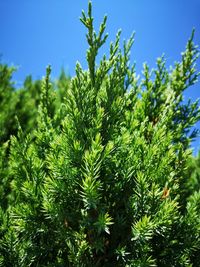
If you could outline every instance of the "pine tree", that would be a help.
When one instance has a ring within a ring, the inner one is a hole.
[[[188,159],[191,155],[190,143],[197,135],[196,129],[191,133],[191,128],[200,118],[198,102],[183,102],[183,92],[197,81],[198,75],[195,67],[198,51],[193,41],[194,35],[193,31],[180,61],[170,70],[166,69],[164,56],[158,59],[156,69],[151,71],[145,63],[142,80],[138,79],[134,65],[130,66],[130,52],[134,39],[133,35],[120,49],[120,32],[117,33],[115,42],[111,43],[108,57],[104,56],[97,66],[96,57],[100,48],[106,42],[107,36],[105,32],[106,16],[101,24],[97,34],[94,29],[91,1],[89,3],[87,15],[83,10],[81,20],[87,30],[86,36],[89,47],[87,51],[88,70],[83,70],[79,62],[76,66],[76,75],[69,81],[64,79],[58,84],[66,88],[56,95],[50,80],[51,67],[47,66],[46,77],[42,80],[37,119],[37,126],[28,133],[21,126],[19,121],[17,136],[12,136],[9,160],[9,175],[14,176],[11,183],[10,204],[6,211],[2,209],[0,215],[1,226],[0,231],[0,266],[74,266],[78,267],[103,266],[142,266],[199,266],[200,244],[200,194],[199,187],[191,189],[191,178],[187,171]]]

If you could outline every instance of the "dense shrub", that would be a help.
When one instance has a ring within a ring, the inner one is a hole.
[[[117,35],[115,42],[110,45],[109,57],[104,56],[97,66],[96,59],[99,49],[105,42],[107,38],[105,34],[106,16],[102,22],[98,33],[94,32],[91,3],[89,3],[88,14],[82,13],[81,21],[88,30],[87,39],[89,46],[87,53],[88,69],[84,71],[78,62],[76,69],[76,75],[70,80],[62,73],[55,90],[50,81],[51,68],[47,67],[46,76],[42,82],[33,83],[29,77],[26,81],[23,90],[15,91],[10,81],[12,70],[4,66],[6,70],[1,76],[1,105],[2,128],[1,141],[1,190],[8,200],[2,199],[0,215],[0,266],[122,266],[199,266],[200,246],[200,197],[199,186],[193,185],[198,182],[187,168],[188,160],[191,156],[190,143],[198,134],[195,130],[191,132],[191,128],[200,118],[198,103],[183,102],[183,91],[196,82],[198,75],[195,68],[195,63],[198,51],[193,42],[193,32],[179,63],[168,71],[163,57],[157,60],[157,68],[151,71],[145,63],[143,73],[143,79],[139,80],[135,72],[135,66],[130,66],[130,51],[133,41],[133,36],[120,48],[120,31]],[[14,113],[18,118],[18,130],[16,135],[16,126],[11,130],[14,124]]]

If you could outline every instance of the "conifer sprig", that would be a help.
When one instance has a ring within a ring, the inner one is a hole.
[[[87,58],[89,69],[89,70],[91,81],[92,86],[95,87],[95,80],[96,76],[95,61],[99,48],[105,43],[108,36],[108,34],[104,34],[106,26],[107,16],[104,17],[103,21],[100,26],[98,35],[94,30],[93,20],[92,13],[92,4],[89,0],[88,8],[88,12],[87,17],[84,11],[82,11],[82,17],[80,18],[81,22],[85,25],[88,30],[88,32],[86,35],[89,46],[89,48],[87,52]]]

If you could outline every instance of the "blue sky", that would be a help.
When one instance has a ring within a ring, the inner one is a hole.
[[[87,10],[87,0],[75,0],[71,1],[63,0],[0,0],[0,52],[3,62],[19,66],[18,70],[14,76],[18,86],[22,85],[25,77],[31,73],[34,79],[41,78],[45,73],[45,68],[49,62],[52,66],[52,78],[58,77],[62,66],[73,77],[76,62],[79,61],[84,68],[87,68],[85,57],[87,46],[85,38],[86,30],[79,20],[82,9]],[[118,29],[122,29],[122,40],[129,38],[132,32],[136,32],[135,39],[135,44],[133,45],[131,57],[132,62],[136,62],[137,69],[137,73],[141,74],[142,66],[143,62],[147,62],[151,68],[155,66],[156,58],[165,53],[168,67],[176,61],[180,59],[180,54],[184,49],[193,27],[196,29],[195,38],[196,44],[200,44],[200,0],[125,0],[121,1],[111,0],[93,0],[93,12],[95,19],[95,24],[97,28],[105,13],[108,15],[107,30],[109,36],[107,44],[102,48],[101,53],[107,53],[110,42],[113,40]],[[185,97],[195,99],[200,97],[200,82],[185,93]],[[193,145],[200,148],[199,138]],[[200,61],[198,60],[198,68],[200,71]]]

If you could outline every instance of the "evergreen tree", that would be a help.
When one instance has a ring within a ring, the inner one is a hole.
[[[87,29],[87,40],[89,47],[87,51],[88,70],[83,70],[79,62],[76,66],[76,75],[71,80],[62,78],[57,86],[63,89],[56,95],[50,80],[51,67],[47,67],[46,75],[40,86],[37,126],[27,133],[19,123],[17,136],[12,136],[9,157],[9,165],[4,175],[3,180],[10,174],[13,178],[11,182],[10,204],[6,210],[1,207],[0,218],[0,266],[74,266],[78,267],[103,266],[142,266],[199,266],[200,246],[200,194],[199,187],[191,188],[191,178],[187,170],[188,159],[191,155],[190,143],[197,135],[197,130],[191,133],[190,129],[200,118],[199,102],[183,102],[183,92],[197,81],[198,75],[195,67],[198,51],[193,42],[194,33],[193,31],[180,62],[176,63],[173,69],[167,70],[164,57],[158,58],[156,70],[151,70],[145,63],[143,73],[143,79],[139,80],[135,72],[135,66],[130,66],[130,52],[133,42],[133,36],[120,48],[120,31],[117,35],[115,42],[111,43],[108,57],[104,56],[97,66],[96,57],[100,48],[106,41],[107,37],[105,33],[106,16],[101,24],[98,34],[94,31],[91,2],[89,2],[88,13],[82,12],[81,21]]]

